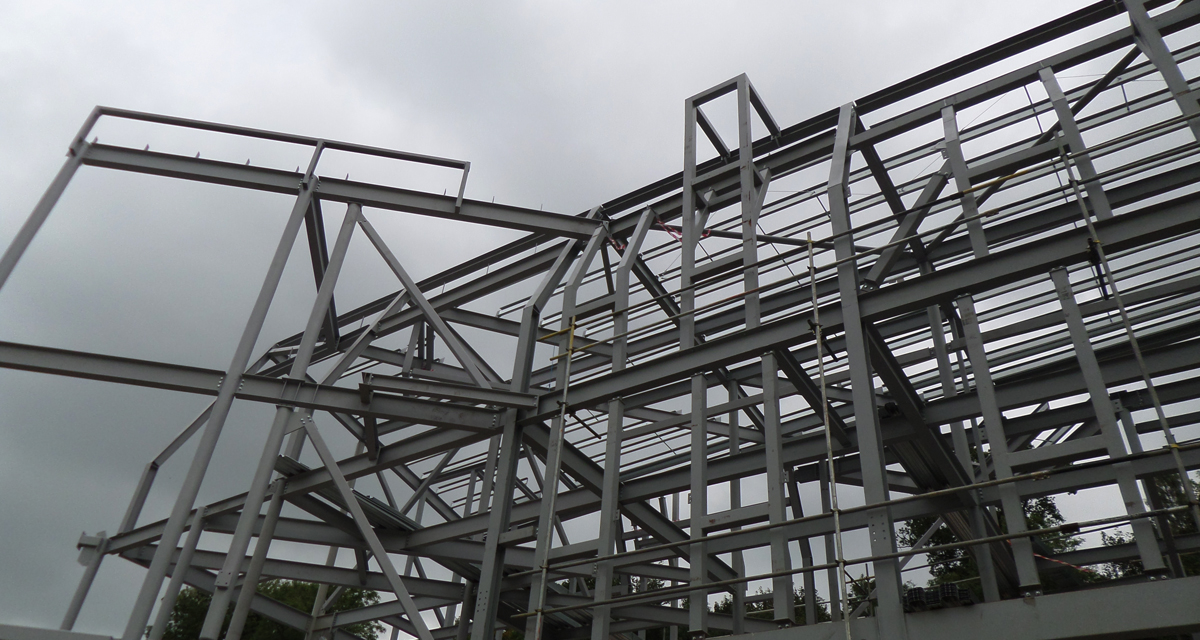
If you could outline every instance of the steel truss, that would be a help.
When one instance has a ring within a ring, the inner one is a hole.
[[[1197,423],[1200,392],[1200,201],[1200,110],[1187,69],[1200,54],[1200,4],[1107,0],[785,129],[744,75],[686,100],[684,171],[573,216],[513,207],[328,177],[318,170],[323,151],[335,150],[461,170],[464,187],[470,164],[346,143],[98,107],[71,145],[66,163],[0,262],[3,283],[78,168],[92,166],[292,195],[296,200],[230,368],[220,371],[0,342],[2,367],[212,396],[214,401],[147,467],[116,534],[83,537],[86,571],[61,627],[69,635],[102,559],[113,555],[148,568],[123,640],[161,636],[167,612],[184,583],[214,594],[202,638],[216,638],[227,607],[234,606],[232,640],[251,611],[321,638],[350,637],[340,626],[376,619],[420,640],[492,640],[499,629],[516,629],[529,638],[631,638],[650,629],[791,638],[1009,637],[1159,636],[1200,631],[1200,577],[1185,577],[1180,557],[1200,547],[1197,535],[1173,535],[1166,518],[1181,513],[1200,522],[1198,504],[1165,505],[1154,480],[1200,466],[1200,443],[1176,438]],[[87,142],[102,116],[310,146],[309,168],[292,172]],[[528,231],[528,236],[417,283],[370,222],[381,209]],[[951,529],[978,565],[984,602],[929,612],[906,611],[905,565],[929,547],[897,548],[897,523],[927,515]],[[252,485],[241,495],[197,507],[197,493],[234,400],[276,405]],[[318,289],[303,331],[252,354],[291,248],[305,228]],[[344,313],[334,309],[336,282],[353,233],[364,233],[401,283],[396,293]],[[1107,486],[1121,497],[1123,515],[1029,532],[1020,505],[1026,499]],[[366,587],[395,595],[357,612],[298,611],[241,587],[270,577],[318,582],[321,604],[333,588]],[[189,439],[199,444],[170,516],[146,522],[141,509],[159,468]],[[1140,578],[1049,593],[1042,586],[1065,567],[1140,560]],[[1130,527],[1134,542],[1052,554],[1040,538],[1114,526]],[[266,555],[273,539],[329,549],[324,564]],[[847,577],[874,576],[871,599],[847,611]],[[493,369],[497,348],[467,337],[483,333],[500,338],[513,374]],[[329,245],[321,209],[346,204],[344,221]],[[711,119],[704,108],[720,99],[737,105],[732,127]],[[337,461],[325,442],[335,438],[357,441],[359,454]],[[513,299],[493,316],[471,308],[496,293]],[[746,616],[746,603],[766,598],[774,619]],[[0,626],[3,637],[52,637],[57,633]],[[203,534],[219,534],[224,553],[196,548]],[[298,461],[307,444],[321,463],[312,469]],[[732,599],[728,613],[709,611],[717,595]],[[708,502],[714,490],[729,496],[727,509]],[[355,557],[353,569],[335,562],[342,548]],[[827,607],[834,621],[815,623],[818,607]],[[308,515],[281,516],[285,502]],[[766,570],[746,568],[757,551]]]

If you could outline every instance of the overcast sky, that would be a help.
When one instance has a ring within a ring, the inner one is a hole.
[[[255,3],[43,2],[0,2],[0,240],[6,246],[62,163],[67,145],[89,111],[97,104],[332,138],[471,161],[467,196],[573,214],[681,169],[684,98],[745,71],[781,125],[786,126],[1080,7],[1084,2],[636,2]],[[84,168],[0,296],[0,339],[224,369],[228,362],[291,203],[286,198]],[[6,371],[0,372],[0,623],[57,627],[81,573],[74,545],[81,531],[115,530],[142,468],[207,401],[170,393]],[[394,214],[384,224],[400,257],[418,279],[515,236],[505,232],[440,225]],[[231,418],[200,499],[208,501],[245,490],[270,411],[239,406]],[[120,634],[143,571],[111,558],[104,566],[77,630]],[[222,140],[176,139],[147,127],[96,131],[105,140],[242,161],[251,152]],[[301,251],[287,274],[263,340],[272,341],[303,327],[303,297],[311,295],[311,272]],[[362,301],[395,287],[379,263],[351,261],[347,272]],[[187,463],[165,467],[146,516],[164,517]],[[286,153],[262,151],[263,163],[292,163]],[[442,189],[457,179],[440,175],[425,188]],[[363,167],[372,180],[392,169]]]

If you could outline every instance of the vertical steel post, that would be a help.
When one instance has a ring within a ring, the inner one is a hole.
[[[965,336],[977,393],[980,403],[994,471],[997,479],[1004,479],[1012,476],[1006,437],[992,379],[972,297],[963,295],[957,301],[965,331]],[[1033,555],[1032,544],[1028,537],[1018,537],[1010,541],[1016,564],[1022,597],[1041,595],[1040,580]],[[1021,500],[1015,485],[1010,483],[997,486],[1009,535],[1028,531]]]
[[[708,609],[708,591],[701,586],[706,582],[708,558],[703,528],[706,523],[708,478],[707,463],[707,409],[706,405],[707,383],[704,375],[698,373],[691,377],[690,472],[690,510],[689,583],[697,588],[689,593],[689,632],[693,640],[698,640],[707,637]]]
[[[1051,271],[1051,275],[1073,343],[1075,354],[1085,381],[1093,409],[1100,427],[1126,511],[1131,517],[1144,513],[1146,508],[1137,487],[1131,463],[1125,459],[1129,453],[1126,448],[1116,421],[1115,412],[1082,316],[1071,287],[1066,269],[1058,268]],[[1163,571],[1165,567],[1151,523],[1147,518],[1137,518],[1130,521],[1145,573],[1151,574]]]
[[[837,236],[834,243],[843,319],[847,358],[849,362],[852,397],[866,504],[885,503],[889,498],[882,437],[876,405],[869,357],[858,301],[858,269],[855,261],[851,220],[849,214],[847,181],[851,156],[850,137],[856,118],[854,104],[846,104],[840,110],[828,188],[832,231]],[[883,637],[902,639],[908,637],[901,601],[901,578],[896,559],[874,561],[879,606],[878,615],[880,632]],[[869,512],[867,517],[872,555],[887,555],[896,551],[890,507],[883,506]]]
[[[778,371],[774,352],[767,352],[761,355],[764,426],[764,445],[766,469],[768,521],[773,524],[787,520],[785,486],[786,479],[782,454],[778,384]],[[782,627],[795,625],[795,606],[792,575],[777,575],[772,580],[772,596],[774,621]],[[791,571],[792,567],[788,536],[782,527],[774,527],[770,532],[771,572]]]
[[[692,285],[699,231],[697,227],[696,197],[693,185],[696,175],[696,143],[697,105],[689,98],[685,103],[684,161],[682,200],[680,280],[680,351],[695,347],[695,291]],[[703,528],[707,507],[707,427],[706,404],[707,384],[703,373],[696,373],[691,378],[690,459],[690,545],[689,584],[699,587],[706,581],[708,560],[704,541]],[[706,637],[708,610],[706,589],[698,588],[689,595],[689,634],[694,640]]]
[[[958,392],[943,330],[941,311],[935,304],[927,309],[943,398],[957,397]],[[1000,595],[994,562],[990,547],[984,544],[970,548],[978,569],[985,602],[999,601]],[[972,459],[963,421],[951,422],[951,437],[955,455],[969,482],[977,482],[983,480]],[[986,523],[981,491],[976,490],[969,493],[969,498],[974,505],[971,509],[971,521],[972,535],[977,538],[987,536]]]
[[[527,619],[526,636],[532,640],[540,640],[544,621],[541,611],[544,607],[548,579],[546,569],[553,540],[556,505],[566,427],[567,393],[570,383],[570,365],[573,355],[575,332],[575,313],[578,291],[596,254],[602,249],[607,237],[607,230],[599,225],[575,265],[562,294],[561,331],[557,367],[557,378],[554,392],[562,395],[559,414],[552,420],[545,461],[545,472],[534,556],[534,569],[543,569],[531,579],[529,610],[539,614]]]
[[[1171,524],[1169,514],[1161,514],[1155,518],[1158,525],[1158,530],[1162,537],[1172,575],[1176,577],[1182,577],[1186,575],[1186,571],[1182,563]],[[1131,413],[1120,400],[1113,400],[1114,406],[1120,417],[1120,423],[1126,435],[1132,454],[1139,454],[1144,451],[1136,425]],[[1163,509],[1165,505],[1161,498],[1161,492],[1154,477],[1142,478],[1142,488],[1149,500],[1152,508],[1157,511]]]
[[[830,567],[826,572],[826,580],[829,593],[829,602],[831,621],[841,621],[843,614],[848,612],[843,611],[840,596],[843,581],[838,567]],[[817,463],[818,478],[822,511],[823,514],[831,514],[832,510],[830,470],[828,465]],[[834,534],[826,533],[823,539],[826,563],[831,565],[837,563],[838,559]]]
[[[743,74],[737,78],[739,141],[739,177],[740,183],[743,283],[746,329],[757,328],[761,321],[759,293],[758,252],[757,232],[758,228],[760,195],[755,187],[752,140],[752,110],[749,79]],[[766,352],[761,357],[763,388],[764,439],[767,485],[768,521],[777,524],[787,519],[784,485],[786,481],[782,455],[777,363],[773,352]],[[786,574],[772,578],[773,619],[782,627],[795,625],[795,607],[792,575]],[[791,571],[792,564],[788,538],[784,530],[778,527],[770,531],[771,572]]]
[[[815,580],[815,572],[811,571],[803,572],[804,616],[805,624],[814,624],[818,621]],[[804,512],[799,489],[799,483],[795,477],[795,468],[789,465],[786,478],[791,496],[792,514],[793,518],[804,518]],[[798,540],[801,556],[802,566],[809,567],[814,564],[811,546],[810,538],[806,536]]]
[[[732,625],[731,634],[736,635],[744,634],[746,583],[738,583],[732,587],[731,606]],[[736,456],[741,450],[740,423],[740,411],[733,408],[728,414],[729,436],[729,456]],[[730,512],[741,508],[742,504],[741,477],[735,477],[729,481]],[[735,549],[731,555],[731,566],[739,577],[747,576],[743,552]],[[728,401],[732,402],[740,397],[739,385],[735,380],[728,380],[726,384]],[[734,527],[730,530],[738,531],[741,527]]]
[[[491,509],[484,546],[484,554],[479,581],[475,590],[475,603],[470,634],[471,640],[493,640],[506,550],[500,539],[510,526],[512,495],[516,481],[516,472],[520,457],[523,431],[516,410],[507,410],[502,416],[503,424],[496,464],[496,474],[490,494]],[[570,266],[573,259],[580,249],[580,241],[568,241],[523,309],[510,390],[528,392],[541,312]],[[598,212],[598,208],[590,212],[593,216]]]
[[[961,195],[961,203],[963,215],[966,220],[969,238],[975,257],[979,258],[988,255],[987,241],[978,212],[975,196],[971,189],[968,168],[962,152],[954,105],[948,104],[941,110],[945,139],[945,152],[955,181],[955,185]]]
[[[1104,220],[1112,217],[1112,210],[1103,186],[1097,178],[1097,174],[1070,106],[1051,68],[1043,67],[1039,72],[1039,76],[1058,117],[1061,131],[1074,158],[1074,162],[1079,171],[1083,186],[1088,196],[1088,202],[1097,219]]]
[[[1123,3],[1135,32],[1135,40],[1138,46],[1160,73],[1182,114],[1188,118],[1188,124],[1196,140],[1200,142],[1200,106],[1187,81],[1145,7],[1143,0],[1124,0]]]
[[[615,396],[609,401],[599,528],[597,539],[597,556],[612,555],[616,550],[616,541],[620,531],[620,513],[619,504],[621,448],[623,435],[623,399]],[[630,272],[637,259],[640,248],[654,219],[653,210],[647,209],[642,212],[634,231],[626,245],[614,279],[614,295],[612,372],[624,371],[626,365],[628,341],[627,337],[630,296]],[[614,564],[611,560],[597,563],[593,598],[598,602],[607,601],[613,594]],[[611,605],[598,605],[593,609],[591,636],[592,640],[608,640],[611,621]]]
[[[737,80],[739,151],[738,159],[741,209],[742,260],[745,314],[745,327],[750,330],[760,324],[760,297],[757,291],[759,284],[757,231],[760,211],[759,206],[759,195],[755,186],[752,138],[752,108],[750,102],[750,87],[748,77],[742,74]]]

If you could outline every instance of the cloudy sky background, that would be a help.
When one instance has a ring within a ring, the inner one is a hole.
[[[343,6],[313,3],[3,2],[0,9],[0,242],[7,244],[59,167],[70,138],[97,104],[318,136],[472,161],[467,196],[573,214],[681,169],[683,98],[745,71],[784,127],[1073,10],[1084,2],[693,2],[356,3]],[[0,339],[224,369],[227,365],[290,206],[289,198],[84,168],[0,295]],[[205,403],[206,399],[3,370],[0,383],[0,623],[57,627],[80,575],[74,545],[81,531],[115,530],[142,468]],[[396,216],[382,223],[395,250],[417,279],[516,236],[510,233]],[[199,498],[202,502],[245,490],[270,409],[237,406]],[[103,140],[291,168],[307,159],[302,151],[233,146],[219,137],[168,136],[150,127],[98,128]],[[120,634],[143,571],[111,558],[105,565],[76,629]],[[312,286],[305,250],[295,253],[261,344],[301,329]],[[351,258],[342,282],[357,295],[342,310],[395,288],[381,263]],[[187,464],[178,461],[164,469],[145,513],[164,516]],[[346,165],[362,179],[406,179],[397,167]],[[420,186],[433,190],[456,186],[457,176],[438,174]],[[327,210],[332,235],[341,214]]]

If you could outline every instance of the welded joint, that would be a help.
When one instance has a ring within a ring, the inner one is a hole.
[[[80,552],[78,559],[79,564],[86,566],[92,563],[97,556],[106,553],[109,545],[109,539],[105,531],[100,531],[96,535],[92,536],[82,533],[76,545]]]

